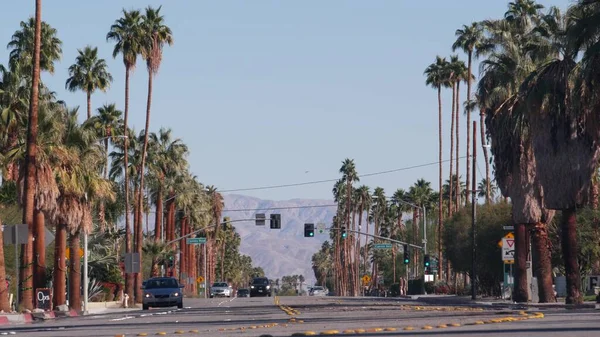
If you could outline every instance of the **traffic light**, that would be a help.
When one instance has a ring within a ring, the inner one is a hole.
[[[175,256],[171,255],[168,257],[167,266],[169,267],[173,267],[174,265],[174,257]]]
[[[345,239],[347,236],[346,228],[347,227],[343,226],[341,228],[341,235],[342,239]]]
[[[403,247],[404,249],[404,259],[403,261],[405,265],[408,264],[409,264],[410,260],[409,246],[405,244]]]
[[[425,255],[424,258],[424,266],[426,271],[429,272],[430,264],[430,255]]]
[[[280,229],[281,227],[281,215],[279,214],[271,214],[270,217],[270,228],[273,229]]]
[[[305,223],[304,226],[304,236],[307,237],[314,237],[314,224],[312,223]]]

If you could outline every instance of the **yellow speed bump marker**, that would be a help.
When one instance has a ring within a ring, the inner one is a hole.
[[[445,324],[441,324],[436,327],[440,328],[445,328],[449,327]]]
[[[305,331],[304,334],[306,336],[310,336],[317,335],[317,333],[313,331]]]
[[[198,333],[198,330],[197,330],[193,329],[195,330],[190,330],[189,333]]]
[[[364,333],[367,331],[364,329],[355,329],[355,332],[358,334]]]
[[[403,329],[403,330],[407,331],[411,331],[415,329],[411,326],[408,326]]]
[[[157,332],[156,335],[166,335],[166,332]]]
[[[145,333],[138,333],[137,336],[146,336],[149,334]]]
[[[450,326],[455,327],[459,327],[462,326],[458,323],[451,323]]]
[[[350,329],[346,329],[348,330],[344,330],[343,333],[346,334],[355,334],[356,332],[357,331]]]
[[[178,334],[183,334],[186,332],[182,330],[178,330],[173,333]]]
[[[433,327],[428,325],[426,325],[421,328],[424,330],[429,330],[433,329]]]
[[[397,328],[389,327],[387,328],[385,328],[384,331],[397,331]]]
[[[339,334],[339,331],[337,330],[325,330],[320,333],[320,335],[334,335]]]

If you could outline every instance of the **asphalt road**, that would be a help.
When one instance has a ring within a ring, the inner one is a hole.
[[[511,336],[598,336],[600,332],[600,310],[578,310],[550,309],[530,311],[463,306],[433,305],[402,299],[379,298],[295,297],[276,298],[190,299],[184,300],[184,309],[152,309],[148,311],[135,311],[59,319],[25,325],[0,328],[0,334],[11,332],[19,336],[140,336],[263,336],[322,335],[335,334],[377,336],[417,335],[436,336],[462,335]]]

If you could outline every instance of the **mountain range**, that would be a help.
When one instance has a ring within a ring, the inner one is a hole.
[[[279,279],[287,275],[303,275],[309,285],[315,282],[315,278],[311,265],[312,255],[318,251],[324,241],[329,239],[329,232],[320,233],[317,229],[317,223],[324,223],[329,228],[336,211],[336,205],[332,200],[295,199],[280,201],[267,200],[236,194],[223,194],[225,205],[223,215],[233,220],[248,220],[232,223],[242,238],[240,252],[251,257],[254,265],[262,268],[270,279]],[[281,229],[271,229],[268,220],[272,213],[281,213]],[[315,237],[311,238],[304,237],[304,223],[315,223]],[[264,213],[267,220],[264,226],[256,226],[254,221],[256,213]]]

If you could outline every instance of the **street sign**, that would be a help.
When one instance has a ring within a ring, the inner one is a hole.
[[[48,247],[49,244],[53,242],[55,237],[52,232],[45,227],[45,238],[44,236],[45,242],[45,247]]]
[[[510,232],[503,237],[503,238],[512,239],[514,239],[514,234],[511,232]],[[501,240],[500,241],[499,240],[497,244],[498,246],[499,247],[503,247],[503,241]]]
[[[255,225],[258,226],[263,226],[265,225],[265,221],[266,217],[264,213],[256,213],[255,218]]]
[[[371,279],[372,278],[368,275],[364,275],[362,278],[363,284],[365,284],[365,285],[369,283],[370,283]]]
[[[196,282],[199,283],[203,283],[204,281],[204,280],[203,276],[199,276],[196,278]]]
[[[506,238],[506,237],[502,239],[502,260],[505,261],[509,261],[514,260],[514,256],[515,248],[514,246],[515,242],[514,238]]]
[[[385,243],[381,244],[374,244],[374,248],[377,249],[390,249],[392,248],[392,244],[390,243]]]
[[[70,249],[68,246],[65,251],[65,255],[66,259],[70,259]],[[82,258],[84,254],[84,252],[82,248],[79,248],[79,258]]]
[[[186,238],[186,243],[189,244],[201,244],[206,243],[206,238],[204,237],[199,237],[195,238]]]
[[[18,224],[16,225],[6,225],[3,230],[4,244],[15,244],[15,228],[17,232],[16,235],[17,244],[28,244],[28,236],[29,232],[27,224]]]
[[[321,222],[322,223],[317,223],[317,226],[318,234],[324,234],[326,229],[326,224]]]
[[[140,254],[138,253],[126,253],[125,256],[125,271],[127,274],[136,273],[140,273]]]
[[[512,225],[504,225],[503,228],[503,230],[511,231],[514,230],[514,226]]]

